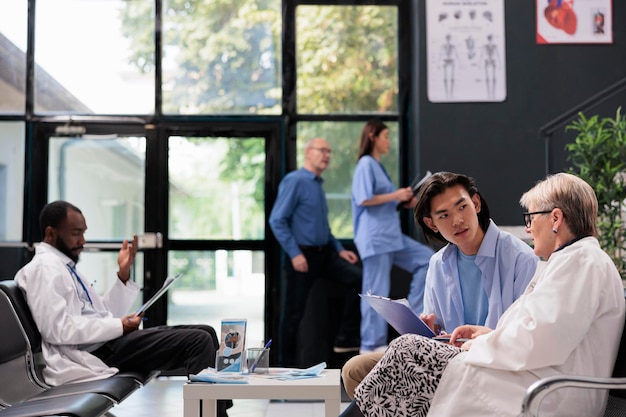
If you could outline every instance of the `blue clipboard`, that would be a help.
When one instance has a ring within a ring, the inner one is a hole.
[[[379,314],[400,334],[416,334],[431,338],[436,335],[417,314],[413,310],[406,299],[393,300],[389,298],[375,295],[365,294],[358,294],[364,300]]]

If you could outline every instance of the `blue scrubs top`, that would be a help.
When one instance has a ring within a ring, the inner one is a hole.
[[[352,185],[352,208],[354,227],[354,242],[362,259],[375,255],[403,250],[402,234],[400,222],[396,208],[396,201],[374,206],[362,206],[361,204],[377,195],[390,193],[396,190],[390,178],[382,164],[368,154],[359,159],[355,169]]]
[[[520,239],[506,232],[499,230],[492,220],[476,255],[475,263],[482,273],[482,284],[488,299],[488,312],[484,325],[493,329],[502,314],[524,291],[534,275],[538,260],[531,247]],[[436,323],[448,332],[452,332],[456,327],[465,324],[465,304],[462,297],[457,259],[458,246],[449,243],[431,257],[425,283],[424,300],[424,314],[435,313]]]

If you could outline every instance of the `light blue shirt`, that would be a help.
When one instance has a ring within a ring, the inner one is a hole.
[[[362,203],[378,195],[390,193],[396,190],[389,176],[382,165],[373,157],[366,155],[359,159],[354,172],[352,186],[352,209],[354,228],[354,242],[362,259],[375,255],[397,251],[403,249],[401,226],[396,208],[398,203],[394,201],[383,204],[371,206],[362,206]]]
[[[506,232],[499,230],[493,221],[491,221],[475,259],[475,263],[482,273],[482,284],[488,299],[488,312],[484,325],[493,329],[502,314],[524,291],[534,274],[539,259],[528,245],[520,239]],[[448,332],[465,323],[465,307],[461,290],[457,259],[458,246],[449,243],[431,257],[426,279],[424,298],[424,314],[435,313],[436,323]]]
[[[482,273],[475,263],[476,255],[466,255],[457,249],[457,258],[460,283],[462,298],[464,305],[464,324],[484,325],[488,312],[488,299],[482,284]]]
[[[330,244],[339,252],[344,249],[331,233],[328,221],[328,210],[325,193],[322,187],[323,180],[307,169],[301,168],[286,175],[280,183],[277,198],[270,215],[269,221],[272,231],[285,252],[292,258],[302,253],[299,246],[323,246]]]

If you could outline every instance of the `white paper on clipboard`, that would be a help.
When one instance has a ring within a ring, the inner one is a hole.
[[[167,292],[167,291],[175,281],[183,275],[182,273],[179,273],[174,276],[167,277],[162,287],[145,303],[136,311],[136,314],[139,315],[141,314],[157,301],[161,296]]]

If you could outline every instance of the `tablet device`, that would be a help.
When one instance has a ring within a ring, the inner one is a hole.
[[[393,300],[385,297],[367,294],[358,294],[363,299],[395,329],[401,335],[409,333],[416,334],[431,338],[436,335],[428,326],[413,310],[406,299]]]
[[[452,335],[447,334],[445,335],[439,335],[432,338],[435,340],[436,340],[448,343],[450,340],[450,336]],[[463,343],[471,339],[467,338],[457,338],[455,342]]]
[[[167,291],[175,281],[184,274],[180,273],[174,276],[167,277],[162,287],[145,303],[135,312],[138,315],[142,314],[146,310],[158,300],[161,296],[167,292]]]

